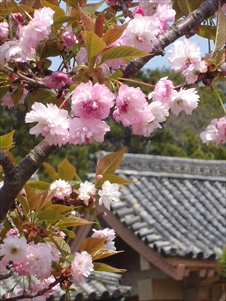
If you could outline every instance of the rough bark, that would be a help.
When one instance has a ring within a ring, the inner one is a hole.
[[[218,10],[219,6],[226,4],[226,0],[208,0],[201,4],[199,8],[194,11],[182,20],[177,22],[164,32],[163,34],[158,37],[158,42],[153,45],[153,53],[149,56],[143,58],[131,60],[125,67],[123,71],[123,77],[126,78],[130,77],[138,71],[151,59],[156,56],[160,55],[164,56],[164,50],[167,46],[171,44],[179,38],[187,34],[191,34],[197,26],[198,26],[205,20],[213,15]]]
[[[24,184],[30,179],[33,174],[41,165],[58,147],[53,145],[51,146],[44,140],[38,144],[22,162],[18,166],[13,166],[5,152],[0,149],[0,165],[2,165],[5,175],[4,184],[0,190],[0,222],[3,221],[8,211],[12,206],[16,197],[21,190]],[[163,33],[165,34],[160,35],[157,43],[153,45],[154,53],[151,55],[142,59],[135,60],[131,60],[127,65],[123,71],[123,77],[129,77],[139,70],[153,57],[159,55],[163,55],[165,47],[169,45],[182,36],[191,32],[206,19],[213,15],[218,10],[219,4],[222,5],[226,3],[226,0],[207,0],[196,10],[190,14],[183,20],[178,22]]]
[[[2,165],[5,174],[4,183],[0,191],[0,222],[3,221],[8,211],[12,206],[16,197],[21,190],[25,183],[30,179],[33,174],[41,165],[58,147],[54,145],[50,145],[44,140],[38,144],[21,162],[21,163],[16,166],[13,165],[7,155],[4,151],[0,149],[0,165]]]

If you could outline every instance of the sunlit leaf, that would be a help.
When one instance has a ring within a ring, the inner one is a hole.
[[[102,6],[105,1],[106,0],[102,0],[102,1],[95,3],[89,3],[82,9],[87,13],[92,14],[94,13]]]
[[[55,190],[51,191],[48,189],[45,190],[40,192],[39,192],[37,196],[38,199],[35,210],[39,210],[45,206],[51,199],[55,194]]]
[[[95,23],[95,32],[101,39],[103,35],[103,15],[101,12],[97,17]]]
[[[74,166],[69,162],[67,158],[65,158],[58,166],[58,173],[60,178],[65,180],[67,181],[71,181],[74,177],[76,173],[76,170]]]
[[[67,244],[65,240],[60,237],[56,236],[53,236],[52,239],[52,241],[50,240],[52,242],[60,249],[62,253],[66,255],[71,254],[71,250],[69,245]]]
[[[103,37],[103,40],[106,44],[108,46],[114,42],[121,37],[122,33],[124,32],[128,25],[128,23],[123,24],[122,26],[118,26],[111,29],[108,29],[105,33]]]
[[[95,254],[98,250],[102,249],[106,240],[106,238],[96,238],[90,237],[85,239],[84,239],[80,248],[80,252],[85,251],[86,251],[91,255]]]
[[[44,161],[43,165],[49,175],[53,181],[58,180],[60,178],[59,175],[52,166],[45,162]]]
[[[55,25],[61,25],[65,23],[72,23],[76,21],[77,21],[74,17],[70,16],[62,16],[55,18],[54,26]]]
[[[94,31],[85,31],[81,32],[85,45],[86,51],[87,49],[88,59],[90,60],[93,58],[106,48],[106,44],[96,35]]]
[[[63,226],[69,226],[67,227],[74,226],[83,226],[94,223],[89,221],[88,220],[77,217],[73,217],[75,218],[65,218],[57,223],[57,225],[58,227]]]
[[[31,211],[35,210],[38,202],[38,199],[36,194],[34,190],[29,184],[25,184],[24,186],[26,193],[27,200],[29,205],[29,207]]]
[[[55,221],[63,219],[63,215],[59,212],[55,210],[47,209],[46,210],[40,211],[38,212],[37,217],[40,221]]]
[[[7,5],[11,13],[16,13],[20,11],[18,9],[13,3],[9,2],[8,2]],[[0,15],[7,15],[8,13],[8,11],[4,4],[4,2],[0,2]],[[20,7],[24,9],[23,10],[29,13],[33,12],[34,10],[35,9],[26,5],[20,4]]]
[[[23,209],[26,214],[30,213],[28,212],[30,211],[28,202],[26,198],[19,193],[17,196],[17,201],[19,202]]]
[[[58,204],[53,204],[49,206],[48,205],[48,209],[55,210],[59,212],[64,212],[71,211],[75,208],[73,206],[69,206]]]
[[[96,175],[113,174],[115,171],[119,166],[122,160],[124,154],[126,150],[126,147],[123,148],[123,149],[117,152],[114,152],[105,156],[98,161],[96,169]]]
[[[201,25],[196,32],[198,35],[204,38],[211,39],[211,40],[215,40],[216,36],[216,28],[215,26]]]
[[[45,190],[49,188],[50,184],[48,182],[40,181],[29,181],[28,183],[32,188],[40,190]]]
[[[213,53],[220,50],[225,44],[226,42],[226,17],[223,12],[222,9],[219,9],[218,12],[218,16],[217,27],[215,43]]]
[[[124,269],[118,269],[102,263],[97,262],[93,262],[95,272],[96,271],[103,271],[108,272],[119,273],[126,272],[126,270]]]
[[[9,150],[13,145],[13,136],[15,131],[14,130],[9,133],[1,136],[0,137],[0,148],[4,150]]]
[[[95,260],[103,259],[104,258],[115,255],[124,251],[117,251],[105,249],[101,249],[99,250],[98,250],[94,253],[90,255],[92,255],[92,259]]]
[[[81,20],[85,30],[88,31],[93,31],[95,27],[95,26],[94,22],[91,17],[80,8],[79,11]]]
[[[149,55],[149,54],[138,49],[130,46],[115,46],[117,47],[113,47],[106,51],[102,56],[100,64],[101,64],[108,60],[121,59],[128,59],[144,57]]]

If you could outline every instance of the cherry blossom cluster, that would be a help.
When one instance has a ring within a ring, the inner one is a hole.
[[[121,193],[119,190],[119,185],[115,183],[110,183],[109,181],[105,181],[102,185],[101,189],[97,190],[94,183],[91,182],[86,180],[85,182],[80,183],[77,193],[80,200],[82,200],[85,206],[87,206],[95,200],[95,197],[98,195],[100,205],[104,205],[109,211],[110,209],[110,205],[119,201],[120,199]],[[50,186],[50,191],[54,192],[53,196],[59,199],[63,199],[66,197],[70,196],[72,192],[72,188],[69,182],[61,179],[57,180],[55,180]]]
[[[7,232],[2,244],[0,244],[0,255],[2,258],[0,262],[0,266],[1,274],[7,274],[10,268],[20,276],[24,277],[28,276],[32,276],[32,286],[30,282],[28,287],[25,286],[23,291],[16,292],[16,295],[22,295],[26,292],[28,294],[34,294],[54,283],[55,279],[52,275],[55,265],[60,263],[61,254],[57,248],[53,243],[39,242],[40,243],[28,242],[24,236],[20,236],[18,229],[12,229]],[[71,278],[74,283],[81,283],[85,281],[85,277],[88,277],[94,269],[93,261],[91,255],[85,251],[80,252],[75,252],[74,257],[69,267]],[[94,232],[92,237],[96,238],[105,239],[104,250],[115,250],[114,244],[115,232],[113,229],[106,228],[102,230],[93,229]],[[44,295],[47,298],[53,290],[60,289],[58,284],[52,288],[46,291]],[[4,296],[8,298],[15,295],[11,292]],[[64,263],[64,268],[70,263]]]
[[[12,18],[16,22],[15,26],[16,30],[16,35],[15,39],[6,41],[0,46],[1,57],[0,58],[0,64],[3,65],[11,60],[19,62],[25,62],[30,61],[36,57],[36,47],[39,42],[45,39],[47,39],[51,31],[51,26],[53,23],[53,16],[55,12],[51,8],[45,7],[39,10],[35,10],[33,19],[27,25],[23,26],[24,21],[21,15],[13,15]],[[2,21],[0,29],[0,37],[1,41],[7,40],[8,32],[8,27]]]
[[[224,116],[218,119],[217,118],[213,119],[207,127],[205,131],[203,131],[200,135],[201,140],[208,145],[211,142],[216,143],[214,144],[226,143],[226,116]]]
[[[91,143],[94,141],[103,142],[105,133],[111,129],[103,119],[107,119],[113,107],[113,117],[117,122],[121,122],[125,126],[131,126],[133,134],[148,136],[157,128],[161,128],[160,123],[164,121],[169,114],[169,109],[176,116],[182,111],[189,115],[197,106],[200,99],[195,88],[175,90],[172,81],[162,77],[156,85],[154,91],[149,94],[149,99],[154,99],[149,105],[147,97],[139,88],[130,87],[124,84],[119,87],[117,97],[112,93],[106,85],[97,83],[93,85],[91,81],[79,84],[75,89],[71,97],[71,108],[73,115],[69,115],[67,110],[58,108],[56,105],[50,104],[45,105],[40,103],[34,103],[32,106],[32,111],[27,113],[25,119],[25,123],[38,122],[38,124],[30,129],[30,134],[38,135],[42,134],[48,143],[60,146],[69,143],[77,145]]]

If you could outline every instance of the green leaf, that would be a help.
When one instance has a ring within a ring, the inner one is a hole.
[[[74,166],[68,161],[67,156],[58,166],[58,173],[60,178],[67,181],[71,181],[74,177],[76,173],[76,170]]]
[[[37,215],[37,217],[39,220],[40,221],[57,221],[63,219],[64,217],[61,213],[55,210],[47,209],[43,211],[39,211]]]
[[[61,25],[65,23],[70,23],[78,21],[74,19],[76,18],[72,16],[59,16],[61,17],[56,17],[55,20],[54,25]]]
[[[91,237],[84,239],[80,248],[80,252],[85,251],[86,251],[91,255],[95,254],[98,250],[103,249],[106,238],[96,238]]]
[[[102,186],[102,185],[105,181],[109,181],[111,183],[116,183],[120,185],[123,185],[132,183],[132,181],[113,174],[104,174],[102,179],[97,181],[96,185],[97,187]]]
[[[215,26],[201,25],[196,32],[198,35],[204,38],[211,39],[211,40],[215,40],[216,36],[216,28]]]
[[[44,104],[49,103],[57,103],[57,99],[53,92],[52,92],[48,89],[39,89],[39,90],[29,93],[26,99],[28,103],[29,107],[31,107],[34,102],[39,102]]]
[[[23,89],[22,87],[18,87],[13,93],[11,97],[12,97],[12,101],[13,101],[15,107],[18,105],[21,98],[23,94]]]
[[[44,161],[43,165],[49,175],[53,181],[58,180],[60,178],[58,173],[56,172],[52,166],[45,162]]]
[[[14,130],[9,133],[1,136],[0,137],[0,148],[4,150],[9,150],[12,146],[13,148],[13,136],[15,131]]]
[[[123,32],[124,32],[128,25],[128,23],[123,24],[122,26],[118,26],[114,28],[110,29],[108,29],[105,33],[103,37],[103,40],[106,44],[108,46],[114,42],[119,38],[120,38]]]
[[[104,258],[115,255],[124,251],[117,251],[106,249],[101,249],[97,251],[93,254],[90,255],[92,255],[92,259],[95,260],[103,259]]]
[[[75,227],[78,226],[84,226],[89,224],[93,224],[93,222],[88,221],[88,220],[77,217],[72,218],[72,217],[70,218],[65,218],[57,223],[58,228],[59,227],[64,226],[70,227],[71,225],[72,227],[75,226]]]
[[[87,51],[88,56],[88,60],[90,60],[94,58],[96,56],[102,51],[106,48],[106,45],[101,38],[96,35],[94,31],[85,31],[81,32],[85,45],[85,47]]]
[[[69,230],[64,227],[60,228],[62,227],[59,227],[59,230],[63,231],[66,235],[68,237],[72,239],[74,239],[76,236],[75,232],[71,230]]]
[[[126,272],[126,270],[124,269],[118,269],[102,263],[97,262],[93,262],[95,272],[96,271],[101,271],[110,272],[119,273]]]
[[[40,181],[29,181],[28,183],[32,188],[40,190],[44,190],[49,189],[50,184],[48,182]]]
[[[102,175],[104,176],[106,174],[113,174],[115,171],[119,166],[122,160],[123,156],[126,150],[126,147],[123,148],[123,149],[117,152],[113,152],[113,153],[107,155],[98,161],[96,169],[96,175]]]
[[[226,17],[221,9],[219,9],[218,12],[218,16],[217,27],[215,43],[213,53],[220,50],[225,44],[226,42]]]
[[[112,48],[111,48],[105,52],[102,56],[101,60],[100,65],[104,62],[108,60],[121,59],[128,59],[144,57],[149,55],[149,54],[138,49],[130,46],[117,46]]]
[[[48,209],[53,210],[60,212],[66,212],[74,210],[74,206],[69,206],[58,204],[53,204],[49,206],[48,205]]]
[[[105,0],[103,0],[97,3],[92,4],[92,3],[86,5],[83,9],[86,13],[92,14],[96,12],[105,2]]]
[[[60,237],[56,236],[54,236],[53,235],[52,240],[56,246],[60,249],[62,253],[71,254],[71,250],[69,245],[67,244],[65,240]]]
[[[29,205],[30,211],[31,211],[35,210],[38,202],[38,198],[34,190],[29,184],[25,184],[24,186],[26,193],[27,200]]]

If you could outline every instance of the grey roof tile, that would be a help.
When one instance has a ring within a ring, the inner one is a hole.
[[[118,172],[122,176],[134,181],[122,190],[123,197],[122,202],[125,206],[120,203],[118,206],[113,205],[112,210],[121,222],[152,248],[164,256],[172,256],[177,255],[192,258],[214,259],[225,244],[226,224],[226,166],[224,162],[220,161],[211,161],[141,155],[126,154]]]

